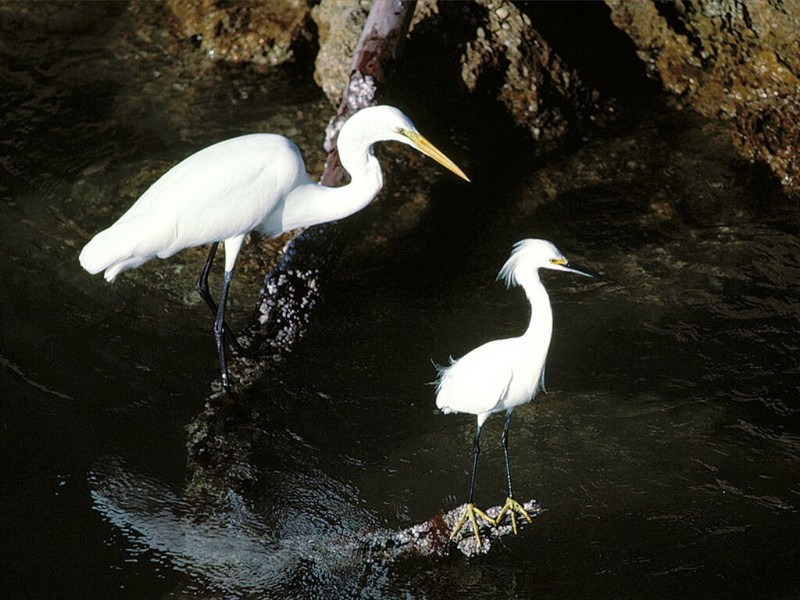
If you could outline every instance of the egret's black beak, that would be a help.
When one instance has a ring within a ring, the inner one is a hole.
[[[563,270],[569,272],[577,274],[583,276],[591,278],[597,277],[597,275],[584,267],[571,262],[568,262],[562,266]]]

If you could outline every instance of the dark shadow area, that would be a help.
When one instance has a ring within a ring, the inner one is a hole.
[[[513,194],[523,174],[522,164],[530,164],[530,156],[540,152],[528,131],[516,125],[496,97],[502,82],[502,65],[484,70],[477,91],[469,93],[460,76],[460,60],[466,44],[473,39],[477,28],[487,24],[487,12],[484,7],[466,2],[449,2],[441,4],[437,15],[416,25],[413,39],[407,42],[398,71],[381,93],[382,101],[396,105],[414,116],[416,124],[433,139],[451,141],[445,152],[454,157],[471,179],[471,184],[440,175],[431,182],[429,205],[418,226],[388,258],[400,277],[412,286],[424,286],[436,281],[443,266],[438,260],[420,261],[423,256],[437,257],[446,256],[456,247],[461,251],[457,259],[450,259],[446,267],[451,273],[460,270],[459,261],[468,261],[471,253],[479,248],[487,223],[495,220]],[[392,183],[385,196],[403,191],[403,184]],[[406,169],[406,177],[414,177],[414,169]],[[415,265],[410,272],[406,270],[411,262]]]
[[[565,62],[580,73],[580,77],[588,87],[598,90],[605,99],[616,99],[628,110],[639,110],[660,93],[660,83],[647,77],[644,63],[637,57],[635,45],[625,34],[614,26],[610,17],[610,9],[601,1],[546,2],[515,2],[520,10],[530,17],[533,26]]]

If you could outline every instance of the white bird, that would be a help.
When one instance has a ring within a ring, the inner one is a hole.
[[[477,415],[477,427],[473,443],[473,463],[467,505],[464,513],[451,535],[453,539],[469,517],[479,546],[481,544],[476,515],[491,525],[498,525],[506,512],[510,512],[514,533],[517,533],[516,512],[530,522],[530,517],[521,505],[514,499],[508,454],[508,435],[512,411],[518,406],[530,402],[544,385],[545,364],[552,333],[553,323],[552,311],[547,292],[539,277],[539,268],[570,272],[589,277],[593,276],[574,267],[551,242],[544,240],[526,239],[516,243],[510,257],[500,270],[497,279],[504,279],[508,288],[518,284],[524,289],[531,306],[531,321],[525,333],[518,337],[491,341],[480,346],[446,367],[439,367],[436,404],[445,413],[469,413]],[[479,442],[482,426],[491,414],[504,411],[506,418],[502,439],[507,478],[508,492],[506,503],[494,520],[472,504],[479,451]]]
[[[429,156],[465,180],[470,180],[454,163],[417,131],[410,119],[398,109],[388,106],[373,106],[361,110],[348,119],[339,133],[337,147],[341,164],[350,176],[349,184],[334,188],[323,186],[312,181],[306,171],[301,152],[291,140],[277,134],[251,134],[223,141],[201,150],[174,166],[160,178],[110,227],[94,236],[79,255],[80,264],[92,275],[105,270],[105,279],[111,283],[124,270],[137,267],[154,257],[167,258],[187,247],[213,244],[196,285],[197,290],[215,314],[214,332],[224,387],[230,389],[224,342],[225,327],[224,316],[233,268],[245,236],[254,230],[272,237],[293,229],[311,226],[347,217],[366,207],[380,191],[383,181],[380,165],[373,153],[373,144],[382,141],[394,141],[406,144]],[[208,291],[208,274],[219,243],[223,241],[225,250],[225,271],[219,303],[215,304]]]

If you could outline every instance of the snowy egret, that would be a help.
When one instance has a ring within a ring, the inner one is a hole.
[[[508,436],[512,411],[518,406],[530,402],[540,389],[544,389],[545,364],[553,327],[552,311],[547,292],[539,277],[539,268],[575,273],[589,277],[593,276],[570,264],[557,247],[547,240],[528,239],[516,242],[510,257],[500,270],[498,279],[504,279],[507,287],[518,285],[524,289],[531,306],[531,318],[529,326],[522,336],[491,341],[480,346],[446,367],[439,367],[436,404],[445,413],[469,413],[477,415],[477,427],[473,443],[473,464],[466,509],[451,535],[451,540],[469,518],[478,544],[481,544],[476,516],[481,518],[491,525],[499,524],[506,512],[510,513],[513,530],[517,533],[516,513],[531,522],[530,517],[520,503],[514,499],[508,453]],[[479,442],[482,426],[491,414],[506,411],[506,418],[502,439],[507,478],[508,494],[505,504],[496,518],[492,519],[472,503],[479,452]]]
[[[383,180],[380,165],[373,153],[373,144],[382,141],[394,141],[407,144],[433,159],[466,181],[470,180],[454,163],[417,131],[410,119],[398,109],[388,106],[373,106],[361,110],[348,119],[339,133],[337,146],[341,163],[350,176],[349,184],[334,188],[314,183],[307,174],[301,152],[291,140],[277,134],[251,134],[223,141],[198,151],[166,172],[109,228],[97,234],[83,249],[79,258],[81,264],[91,275],[105,270],[105,279],[111,283],[124,270],[137,267],[154,257],[167,258],[188,247],[212,244],[196,287],[215,315],[214,331],[224,388],[230,389],[224,341],[226,331],[224,315],[234,265],[245,236],[254,230],[272,237],[293,229],[334,221],[351,215],[366,207],[380,191]],[[219,242],[225,243],[225,270],[219,303],[215,304],[208,291],[208,276]]]

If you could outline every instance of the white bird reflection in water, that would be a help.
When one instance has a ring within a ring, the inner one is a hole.
[[[234,596],[253,593],[275,597],[396,597],[389,566],[403,558],[448,555],[453,549],[468,557],[489,552],[493,540],[512,534],[511,525],[493,527],[482,532],[486,540],[482,545],[469,535],[462,535],[452,544],[449,533],[465,508],[460,506],[409,527],[392,530],[375,526],[375,518],[364,510],[357,514],[351,489],[323,474],[296,474],[290,478],[296,494],[304,485],[309,493],[296,495],[303,506],[283,511],[268,510],[262,515],[240,495],[230,491],[222,502],[182,499],[165,484],[127,469],[119,458],[109,458],[100,463],[89,475],[94,508],[121,531],[131,546],[125,550],[137,557],[152,551],[158,560],[195,580],[203,590],[212,589]],[[543,509],[535,500],[522,503],[531,518],[540,515]],[[327,510],[320,514],[320,503],[314,501],[324,490]],[[501,506],[486,509],[492,518],[499,515]]]
[[[303,528],[309,534],[285,536],[280,524],[273,524],[255,512],[241,496],[231,491],[221,506],[179,497],[169,486],[148,476],[129,470],[120,458],[105,458],[88,475],[94,508],[122,533],[131,545],[129,552],[134,556],[142,556],[151,551],[177,571],[203,581],[204,585],[233,596],[256,592],[288,597],[297,592],[309,593],[336,590],[337,594],[358,595],[380,583],[386,567],[364,559],[369,549],[363,532],[374,529],[374,517],[364,512],[360,523],[354,522],[354,508],[345,486],[320,473],[315,485],[326,487],[326,504],[338,506],[349,515],[346,522],[329,523],[316,514],[299,515],[305,519],[313,519],[315,526]]]

